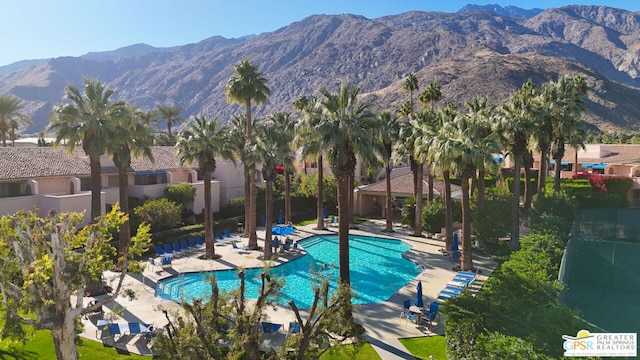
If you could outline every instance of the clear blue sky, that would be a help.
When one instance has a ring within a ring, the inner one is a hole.
[[[55,0],[0,0],[0,66],[21,60],[83,55],[92,51],[107,51],[137,43],[144,43],[157,47],[164,47],[194,43],[216,35],[230,38],[273,31],[314,14],[358,14],[370,18],[402,13],[410,10],[455,12],[467,3],[484,4],[515,5],[524,9],[557,7],[573,4],[604,5],[634,11],[640,11],[640,0],[606,0],[594,1],[536,0],[484,1],[462,0],[259,0]]]

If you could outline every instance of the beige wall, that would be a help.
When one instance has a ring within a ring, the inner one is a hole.
[[[201,214],[204,207],[204,181],[200,181],[190,184],[196,188],[196,192],[192,210],[193,210],[195,214]],[[215,212],[219,211],[221,202],[220,199],[220,181],[214,179],[211,183],[212,210]]]
[[[227,204],[231,199],[244,196],[244,170],[241,163],[234,164],[233,162],[224,161],[226,162],[217,162],[216,169],[213,174],[215,178],[219,183],[219,204]],[[200,212],[193,210],[198,214]]]
[[[12,215],[21,210],[33,210],[38,207],[38,195],[31,195],[29,196],[10,197],[4,198],[0,198],[0,210],[1,208],[0,216],[8,215]]]
[[[72,177],[66,177],[43,178],[39,178],[35,180],[38,184],[38,194],[49,194],[68,195],[70,192],[70,184],[72,181]]]
[[[40,211],[39,216],[44,216],[52,209],[61,212],[78,212],[85,211],[83,220],[85,224],[90,222],[91,218],[90,214],[91,202],[91,192],[84,192],[74,195],[56,196],[58,195],[40,195]],[[101,202],[105,204],[105,193],[101,192]],[[104,209],[102,209],[102,213],[104,213]]]

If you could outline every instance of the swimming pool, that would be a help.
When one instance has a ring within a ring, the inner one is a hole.
[[[416,276],[419,272],[414,263],[402,257],[402,253],[410,249],[409,245],[399,240],[354,235],[350,235],[350,265],[352,290],[357,294],[353,304],[364,304],[385,301]],[[269,272],[285,279],[280,302],[284,304],[293,299],[299,308],[309,308],[313,300],[314,271],[318,271],[329,277],[331,291],[335,290],[339,276],[338,249],[338,235],[320,235],[300,241],[300,245],[306,250],[307,254],[297,259],[271,269]],[[161,280],[156,287],[155,296],[179,302],[183,296],[187,301],[197,298],[207,297],[211,292],[210,284],[207,279],[211,275],[215,275],[220,289],[230,291],[240,287],[235,269],[201,273],[188,273]],[[262,268],[246,269],[246,298],[258,298]]]

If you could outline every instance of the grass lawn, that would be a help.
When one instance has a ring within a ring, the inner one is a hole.
[[[428,337],[405,338],[398,339],[409,351],[414,356],[419,359],[429,360],[431,355],[433,355],[435,360],[446,360],[446,341],[444,336],[426,336]]]
[[[55,352],[52,337],[49,331],[44,330],[36,332],[35,336],[27,342],[24,348],[17,348],[6,341],[0,341],[0,359],[8,358],[23,359],[56,360]],[[90,359],[151,359],[149,357],[132,354],[131,355],[119,354],[114,348],[104,347],[102,343],[85,339],[83,338],[83,344],[78,346],[78,350],[81,358]]]
[[[330,349],[321,356],[320,359],[325,360],[341,360],[352,359],[353,345],[344,345],[346,346],[341,346]],[[381,359],[380,357],[369,343],[365,343],[357,352],[355,359],[358,360],[372,360]]]

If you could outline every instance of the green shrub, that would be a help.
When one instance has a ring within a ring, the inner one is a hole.
[[[503,236],[511,231],[511,206],[512,196],[510,192],[501,187],[491,187],[485,189],[485,207],[484,212],[480,213],[474,207],[472,222],[472,232],[481,239],[486,240],[495,240]]]
[[[413,226],[415,223],[415,209],[416,203],[414,197],[410,197],[405,199],[403,207],[401,213],[402,218],[401,220],[402,224],[407,225]]]
[[[196,192],[196,189],[189,183],[172,183],[167,186],[164,191],[164,196],[168,199],[178,204],[185,205],[194,201]]]
[[[148,200],[141,206],[139,206],[134,209],[134,213],[143,221],[149,223],[151,226],[152,232],[157,232],[175,228],[180,223],[182,210],[180,205],[165,198],[160,198],[158,199]]]
[[[445,225],[446,208],[445,200],[441,197],[436,197],[423,208],[422,216],[423,222],[423,229],[428,232],[433,233],[439,232]],[[460,201],[452,200],[452,222],[461,221],[461,205]]]

